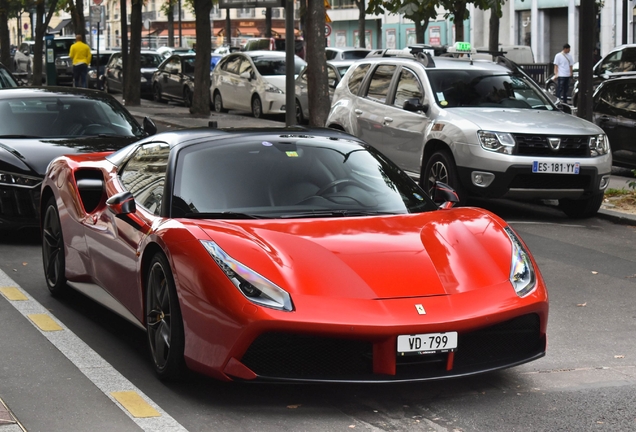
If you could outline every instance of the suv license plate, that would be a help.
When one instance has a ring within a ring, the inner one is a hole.
[[[544,162],[534,161],[532,167],[532,173],[548,173],[571,174],[579,174],[580,168],[580,163],[560,163]]]
[[[457,332],[447,332],[445,333],[438,333],[407,335],[399,335],[397,339],[397,351],[401,354],[430,354],[438,352],[449,352],[454,351],[457,347]]]

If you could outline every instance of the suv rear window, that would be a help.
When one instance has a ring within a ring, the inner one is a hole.
[[[348,81],[348,88],[352,94],[358,94],[359,89],[360,85],[370,66],[369,64],[363,64],[356,67]]]

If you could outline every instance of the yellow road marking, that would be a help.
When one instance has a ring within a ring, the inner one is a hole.
[[[14,287],[0,287],[0,293],[1,293],[8,299],[6,300],[15,301],[27,301],[28,299],[18,288]]]
[[[159,417],[162,415],[150,405],[135,391],[120,391],[110,393],[133,417],[138,418]]]
[[[38,327],[43,331],[47,332],[52,331],[60,331],[64,329],[56,323],[48,314],[31,314],[26,316]]]

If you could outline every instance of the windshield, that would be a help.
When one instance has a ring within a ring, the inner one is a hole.
[[[141,54],[140,60],[141,62],[141,68],[155,68],[159,66],[159,65],[164,59],[161,55],[157,54]]]
[[[7,70],[1,67],[0,68],[0,88],[18,87],[16,86],[18,86],[16,82],[11,75]]]
[[[284,56],[253,56],[252,60],[258,71],[261,76],[286,75],[286,64]],[[302,68],[307,64],[297,56],[295,56],[295,74],[298,75]]]
[[[274,218],[362,216],[368,215],[417,213],[437,208],[420,187],[395,165],[373,150],[352,141],[314,137],[292,136],[279,136],[275,141],[271,134],[263,139],[245,138],[238,142],[236,138],[211,146],[202,143],[183,150],[178,154],[172,212],[175,217],[235,218],[239,217]]]
[[[437,104],[443,108],[466,107],[500,107],[526,109],[539,109],[552,110],[556,109],[545,94],[539,89],[526,76],[511,74],[496,74],[482,70],[426,70]]]
[[[123,108],[114,101],[94,99],[79,96],[75,97],[62,97],[52,94],[34,98],[18,99],[3,98],[0,102],[0,136],[30,137],[45,138],[105,135],[113,136],[140,137],[144,134],[140,127]]]
[[[54,47],[55,45],[54,51],[55,49],[56,56],[68,55],[70,50],[71,45],[72,45],[77,41],[74,39],[54,39],[53,41]]]

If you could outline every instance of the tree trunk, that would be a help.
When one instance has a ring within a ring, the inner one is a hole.
[[[414,19],[415,24],[416,36],[416,43],[421,44],[425,43],[425,33],[427,29],[429,21],[428,20],[428,19],[423,21],[415,20]]]
[[[271,7],[267,7],[265,11],[265,37],[270,38],[272,37],[272,11]]]
[[[455,42],[460,41],[465,41],[464,32],[464,21],[466,14],[466,0],[456,2],[456,7],[454,11],[454,15],[455,35]]]
[[[8,24],[8,8],[9,10],[8,0],[0,0],[0,62],[5,65],[11,69],[13,65],[11,65],[10,50],[10,34]]]
[[[35,37],[32,81],[33,85],[41,85],[42,81],[43,62],[44,42],[44,37],[52,16],[57,6],[58,0],[52,0],[47,13],[44,2],[36,2],[36,10],[37,22],[35,30]]]
[[[489,22],[489,43],[488,47],[489,51],[494,52],[499,51],[499,31],[500,19],[499,15],[498,6],[496,6],[490,10],[491,14]]]
[[[589,121],[593,121],[592,99],[593,73],[594,61],[593,63],[594,33],[590,29],[594,28],[595,22],[595,7],[593,2],[582,2],[580,7],[579,26],[579,77],[577,103],[577,115],[582,118]]]
[[[141,63],[140,56],[142,37],[142,14],[143,0],[132,0],[131,6],[130,47],[127,64],[124,64],[124,72],[125,80],[123,92],[123,98],[127,106],[140,106],[140,101]]]
[[[196,31],[196,56],[194,78],[194,92],[190,111],[192,114],[209,116],[210,112],[210,72],[211,50],[211,28],[210,13],[212,6],[211,0],[194,0]]]
[[[120,27],[121,39],[122,65],[124,71],[126,71],[129,56],[128,55],[129,50],[128,43],[128,35],[127,12],[127,0],[120,0],[120,8],[121,14],[120,19],[121,29]],[[124,73],[122,85],[122,89],[125,89],[127,78],[125,73]]]
[[[360,48],[366,48],[366,30],[365,26],[366,22],[366,15],[365,0],[355,0],[358,7],[359,13],[358,23],[359,45]],[[313,6],[309,6],[310,8]]]
[[[307,6],[306,25],[307,42],[306,49],[308,95],[309,115],[309,122],[311,126],[324,126],[326,122],[330,107],[329,92],[325,51],[325,7],[323,1],[309,1]]]
[[[226,15],[225,30],[227,41],[227,46],[232,46],[231,33],[231,25],[230,10],[232,9],[227,8],[226,11]]]
[[[175,46],[174,41],[174,4],[170,3],[168,7],[168,25],[168,45],[169,47],[173,47]]]
[[[88,43],[86,35],[86,29],[84,11],[84,0],[76,0],[75,6],[72,10],[72,20],[74,24],[75,34],[82,34],[84,43]]]
[[[300,12],[300,29],[301,35],[305,38],[307,34],[306,30],[306,26],[307,4],[307,0],[298,0],[297,4]]]

